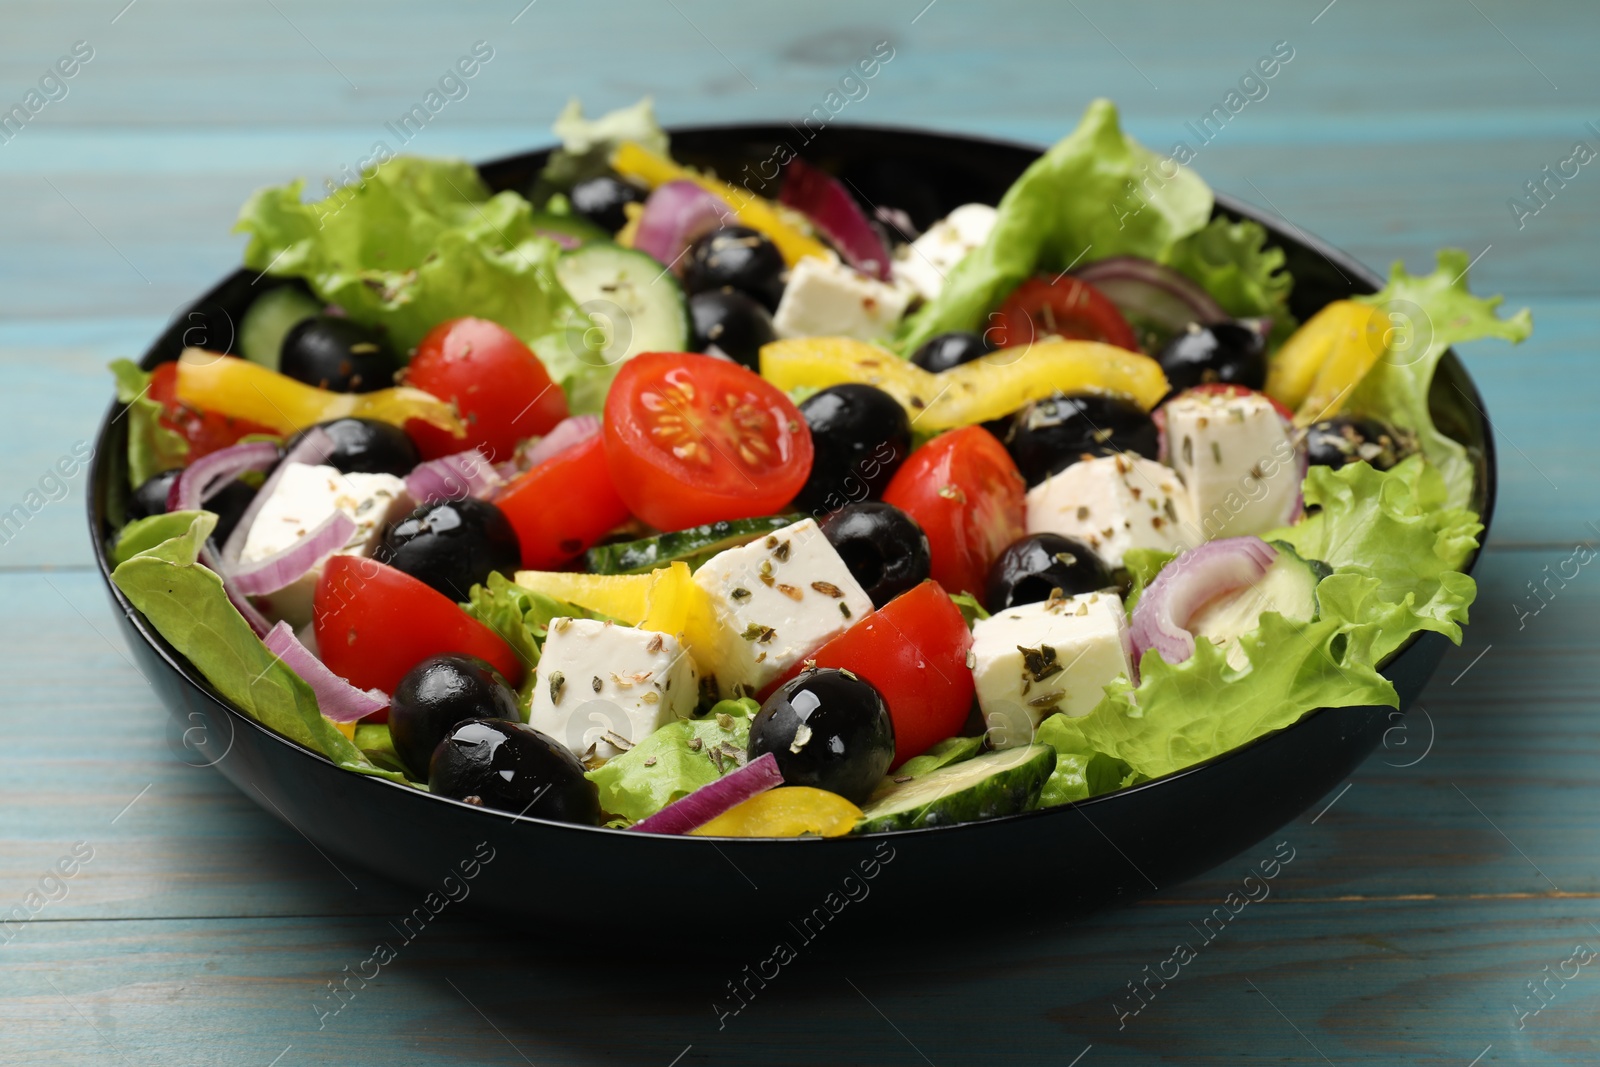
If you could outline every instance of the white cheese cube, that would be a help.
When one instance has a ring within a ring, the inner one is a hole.
[[[356,531],[338,554],[369,556],[381,541],[386,525],[409,513],[414,505],[401,478],[381,473],[343,473],[331,466],[314,466],[296,463],[288,466],[251,524],[240,557],[242,563],[258,562],[287,548],[338,510],[355,521]],[[269,618],[285,620],[298,629],[311,621],[314,590],[322,569],[320,565],[283,589],[256,599],[257,604]]]
[[[1112,568],[1123,566],[1125,552],[1133,548],[1148,548],[1177,553],[1196,542],[1189,499],[1180,480],[1169,467],[1130,453],[1080,460],[1029,490],[1026,497],[1026,521],[1029,534],[1051,532],[1074,538],[1092,547]]]
[[[1104,686],[1120,676],[1132,678],[1132,651],[1124,607],[1117,593],[1101,592],[1028,604],[1009,609],[974,624],[972,657],[976,694],[994,747],[1014,747],[1030,743],[1034,728],[1048,716],[1060,712],[1072,717],[1086,716],[1102,699]]]
[[[1287,523],[1301,487],[1293,442],[1273,403],[1259,392],[1234,395],[1187,393],[1163,405],[1168,453],[1166,460],[1183,480],[1197,524],[1204,540],[1260,534]]]
[[[698,674],[680,639],[671,635],[607,622],[563,617],[552,620],[541,652],[531,704],[530,725],[566,745],[581,759],[614,757],[674,719],[692,717],[698,703]]]
[[[707,593],[714,613],[717,647],[701,660],[714,662],[719,691],[723,697],[755,693],[821,646],[873,611],[872,602],[812,518],[808,518],[751,543],[719,553],[694,573],[695,582]]]
[[[780,338],[815,336],[846,336],[869,341],[889,334],[906,309],[909,299],[906,292],[867,276],[835,260],[805,257],[793,266],[773,320],[776,332]]]
[[[899,249],[892,265],[893,276],[897,282],[908,285],[926,301],[938,296],[950,271],[969,253],[986,241],[996,221],[997,211],[989,205],[974,203],[958,207],[910,244]]]

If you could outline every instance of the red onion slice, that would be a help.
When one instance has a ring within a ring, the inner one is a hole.
[[[182,470],[168,491],[167,511],[199,510],[209,500],[244,472],[265,469],[278,460],[279,450],[274,442],[253,442],[236,444],[201,457]]]
[[[599,416],[590,414],[569,417],[556,425],[551,432],[530,447],[521,458],[524,470],[529,470],[565,451],[582,443],[600,432],[602,424]]]
[[[1191,619],[1210,603],[1259,581],[1276,557],[1278,551],[1256,536],[1244,536],[1213,541],[1184,552],[1162,569],[1140,597],[1132,616],[1130,631],[1136,663],[1148,649],[1155,649],[1168,664],[1180,664],[1192,656],[1195,646],[1194,634],[1187,628]]]
[[[324,465],[337,447],[331,436],[318,425],[306,430],[297,442],[289,449],[267,477],[245,510],[221,549],[220,560],[224,567],[236,563],[240,558],[251,527],[266,501],[272,494],[286,469],[292,464],[297,463],[313,466]]]
[[[1075,276],[1097,288],[1124,313],[1150,322],[1170,331],[1177,331],[1191,323],[1208,323],[1229,321],[1230,317],[1202,287],[1174,269],[1135,256],[1117,256],[1094,262],[1072,272]]]
[[[488,456],[479,449],[475,448],[418,464],[405,478],[406,490],[418,504],[427,504],[470,497],[485,499],[505,483],[505,479]]]
[[[667,182],[656,188],[646,200],[633,239],[633,247],[650,255],[669,267],[675,266],[685,250],[699,236],[726,225],[733,216],[731,207],[715,194],[691,181],[676,180]]]
[[[356,522],[340,510],[336,510],[314,528],[285,548],[259,561],[232,564],[227,575],[238,591],[248,596],[264,595],[283,589],[310,571],[347,544],[357,531]]]
[[[319,710],[325,718],[342,723],[354,722],[384,709],[390,705],[390,697],[377,689],[359,690],[334,673],[304,646],[287,623],[280,621],[262,638],[266,647],[310,686],[316,697]]]
[[[846,262],[863,273],[882,281],[890,280],[890,255],[881,237],[845,186],[826,172],[795,157],[786,167],[779,202],[804,214],[835,247]]]
[[[748,799],[784,783],[774,755],[769,751],[721,778],[702,787],[632,826],[630,830],[667,835],[682,835],[701,826]]]

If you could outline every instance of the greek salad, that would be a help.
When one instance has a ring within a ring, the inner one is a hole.
[[[590,121],[574,103],[555,126],[563,144],[525,189],[492,192],[466,162],[396,156],[318,201],[299,182],[254,193],[238,217],[258,286],[227,352],[193,346],[151,370],[115,363],[129,478],[109,552],[125,597],[236,708],[345,768],[520,815],[651,833],[773,837],[895,831],[996,817],[1111,792],[1215,757],[1325,707],[1397,704],[1379,666],[1417,633],[1459,639],[1476,587],[1464,572],[1482,528],[1472,508],[1475,457],[1432,423],[1427,392],[1449,345],[1485,336],[1521,341],[1532,323],[1468,292],[1465,254],[1442,251],[1436,272],[1413,277],[1397,263],[1383,292],[1333,302],[1297,324],[1283,255],[1259,224],[1221,216],[1198,176],[1127,138],[1107,100],[1025,171],[997,204],[967,203],[923,224],[790,151],[775,189],[753,190],[676,161],[647,101]]]

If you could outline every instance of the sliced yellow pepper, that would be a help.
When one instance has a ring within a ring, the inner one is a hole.
[[[1265,391],[1285,406],[1296,410],[1296,424],[1305,425],[1337,413],[1345,399],[1387,348],[1386,319],[1377,308],[1348,300],[1330,303],[1299,328],[1272,358]]]
[[[333,720],[328,720],[335,729],[349,740],[353,741],[357,723],[353,721],[349,722],[344,722]]]
[[[826,837],[847,835],[862,817],[862,810],[839,795],[812,787],[788,786],[768,790],[740,803],[709,822],[691,831],[692,835],[726,837],[793,837],[810,834]]]
[[[1027,347],[1007,348],[941,373],[930,373],[884,349],[847,337],[787,339],[762,346],[761,375],[784,391],[802,387],[822,388],[848,382],[871,384],[891,394],[906,407],[920,431],[935,432],[1003,417],[1032,401],[1057,393],[1100,392],[1127,396],[1149,410],[1166,395],[1169,385],[1159,364],[1147,356],[1110,345],[1089,341],[1047,340]]]
[[[710,669],[710,661],[701,662],[715,647],[713,608],[703,589],[694,582],[689,566],[680,560],[643,574],[601,575],[566,572],[519,571],[515,576],[516,584],[642,629],[682,636],[700,669]]]
[[[408,387],[394,387],[366,393],[337,393],[311,386],[244,359],[226,356],[190,347],[179,356],[175,398],[195,408],[253,422],[285,435],[333,419],[348,417],[367,418],[403,427],[408,420],[417,419],[464,437],[465,427],[451,405],[421,390]]]
[[[772,203],[741,188],[715,178],[707,177],[681,166],[669,158],[657,154],[634,142],[623,142],[612,156],[611,165],[621,176],[636,178],[653,188],[674,180],[691,181],[725,200],[742,223],[761,232],[771,239],[789,265],[807,256],[827,258],[828,252],[824,245],[787,222]]]

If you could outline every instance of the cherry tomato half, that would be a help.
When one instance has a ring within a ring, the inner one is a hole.
[[[214,412],[206,412],[183,404],[176,397],[178,363],[168,362],[157,366],[151,375],[148,396],[161,405],[163,410],[159,421],[163,426],[180,434],[189,443],[187,461],[191,462],[203,456],[231,446],[247,435],[264,435],[277,438],[282,436],[271,427]]]
[[[882,499],[911,515],[929,537],[932,577],[952,593],[981,593],[991,564],[1008,545],[1025,535],[1025,484],[1008,452],[987,429],[970,425],[935,438],[910,455],[891,482]]]
[[[1041,276],[1022,282],[990,317],[991,326],[983,336],[996,347],[1026,345],[1052,335],[1071,340],[1087,340],[1107,343],[1133,351],[1140,351],[1134,331],[1117,307],[1095,287],[1070,275]]]
[[[456,652],[487,660],[515,688],[526,673],[523,665],[510,647],[495,632],[466,614],[456,603],[412,576],[367,558],[336,554],[327,561],[315,592],[313,619],[319,654],[328,667],[356,687],[392,692],[403,676],[420,661],[434,655]]]
[[[629,512],[613,485],[602,436],[598,434],[555,455],[517,478],[493,499],[515,528],[520,542],[524,569],[554,570],[594,544],[629,517]]]
[[[750,370],[729,361],[696,353],[644,353],[626,362],[606,395],[604,434],[613,483],[634,515],[659,529],[678,530],[705,523],[773,514],[786,506],[806,482],[814,459],[810,433],[796,408],[782,392]]]
[[[469,317],[450,320],[435,327],[423,338],[404,374],[404,382],[454,404],[468,427],[464,439],[415,419],[405,426],[427,460],[480,446],[497,462],[510,459],[519,440],[547,433],[568,414],[565,396],[535,354],[520,339],[493,321]]]
[[[974,682],[966,660],[973,639],[961,612],[936,581],[929,580],[902,594],[811,654],[760,694],[763,699],[809,664],[853,671],[874,686],[887,702],[894,729],[895,751],[892,768],[960,731],[967,719],[974,694]]]

